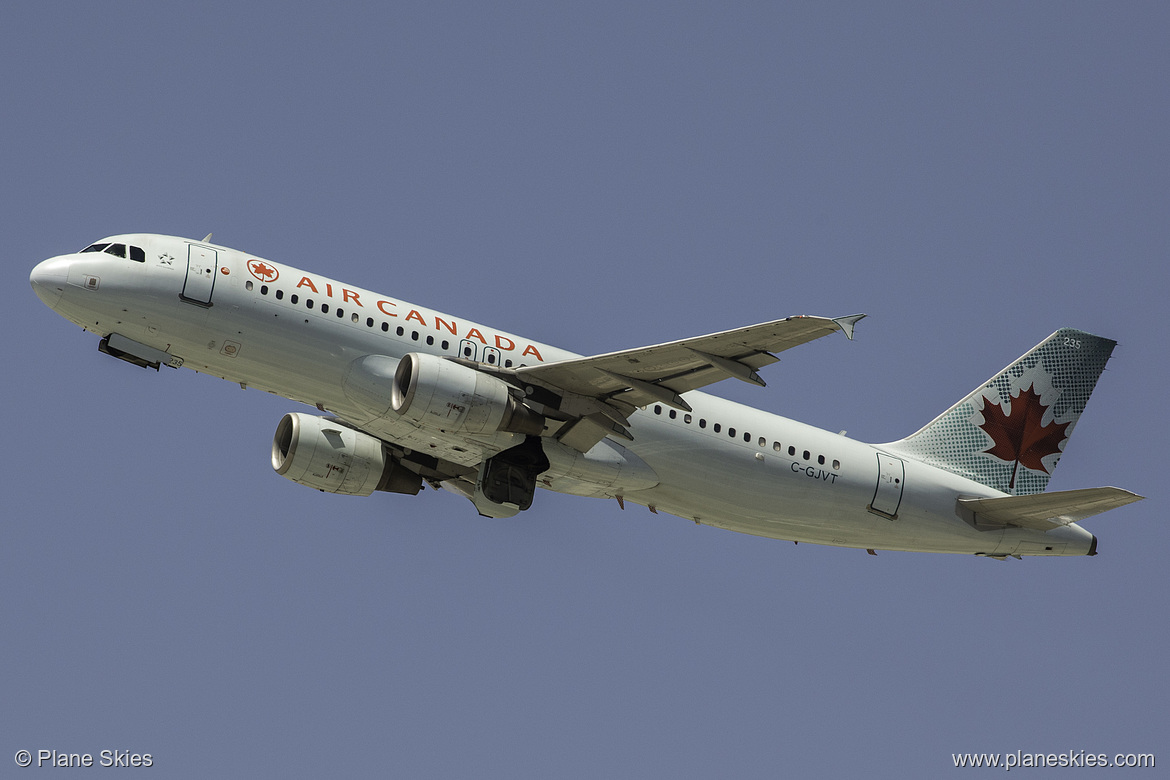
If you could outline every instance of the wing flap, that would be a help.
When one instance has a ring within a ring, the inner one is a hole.
[[[1100,513],[1144,499],[1140,495],[1115,487],[1099,487],[1095,488],[990,498],[959,498],[959,504],[974,512],[982,521],[1046,531],[1071,524]]]

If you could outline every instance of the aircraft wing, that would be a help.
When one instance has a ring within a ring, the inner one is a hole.
[[[562,397],[561,411],[574,418],[558,436],[566,445],[585,450],[610,432],[626,436],[627,417],[637,408],[657,402],[688,412],[691,408],[680,394],[731,377],[763,386],[756,369],[778,361],[774,354],[841,330],[851,339],[854,325],[864,314],[838,318],[797,316],[726,331],[651,346],[515,369],[515,376],[523,382],[540,386]]]

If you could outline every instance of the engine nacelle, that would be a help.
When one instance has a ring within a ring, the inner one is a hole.
[[[313,415],[289,413],[282,418],[274,436],[272,448],[272,464],[277,473],[299,484],[332,493],[367,496],[376,490],[416,495],[421,488],[421,476],[408,470],[388,455],[380,439],[342,425],[333,420]]]
[[[424,428],[471,434],[487,434],[505,432],[540,435],[544,427],[544,417],[513,397],[508,384],[495,377],[446,359],[428,354],[408,353],[398,363],[391,393],[391,409]]]

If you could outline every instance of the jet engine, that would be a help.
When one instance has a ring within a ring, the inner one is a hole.
[[[422,427],[469,434],[490,434],[499,431],[539,436],[544,429],[544,417],[526,406],[514,396],[509,385],[496,377],[441,357],[418,353],[409,353],[398,362],[391,391],[391,409]]]
[[[352,495],[369,496],[374,490],[415,495],[421,488],[421,476],[406,468],[388,453],[379,439],[343,425],[332,419],[297,413],[289,413],[282,418],[274,436],[272,448],[272,464],[277,473],[297,483],[326,492]]]

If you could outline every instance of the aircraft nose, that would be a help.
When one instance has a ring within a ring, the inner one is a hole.
[[[60,298],[66,286],[70,261],[68,257],[56,257],[44,261],[36,265],[30,273],[30,282],[34,291],[50,308],[54,307]]]

